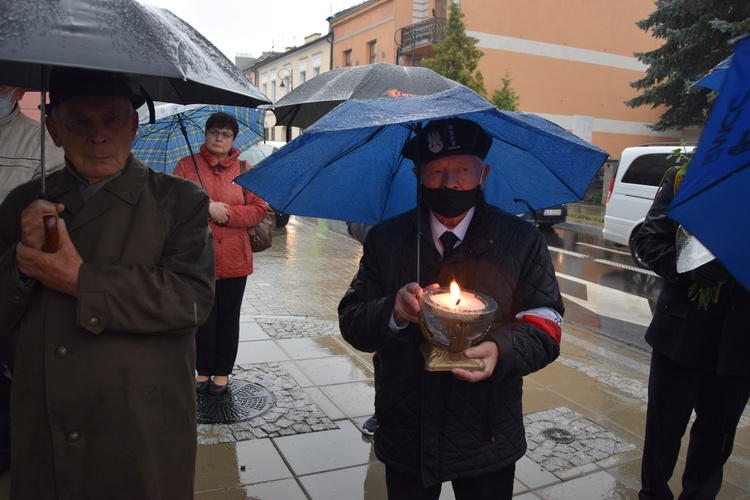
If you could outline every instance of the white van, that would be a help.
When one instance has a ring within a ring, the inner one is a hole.
[[[668,169],[677,164],[677,157],[667,158],[674,151],[682,146],[678,143],[656,143],[627,148],[621,154],[607,197],[603,235],[604,239],[629,247],[634,260],[640,267],[646,267],[637,254],[633,246],[634,239],[650,208],[660,183]],[[691,153],[696,145],[692,144],[684,147],[686,152]]]

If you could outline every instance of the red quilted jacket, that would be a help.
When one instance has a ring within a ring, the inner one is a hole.
[[[184,157],[178,163],[173,174],[190,180],[200,185],[200,181],[196,172],[196,163],[210,200],[229,204],[230,219],[227,225],[221,225],[209,220],[209,224],[215,238],[216,279],[231,278],[251,275],[253,271],[253,258],[247,228],[257,225],[266,216],[266,202],[256,195],[245,190],[233,181],[240,173],[240,162],[238,158],[240,151],[233,147],[228,157],[220,162],[202,145],[199,153],[194,155],[195,165],[191,156]]]

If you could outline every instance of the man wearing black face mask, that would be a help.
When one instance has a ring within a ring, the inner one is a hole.
[[[511,499],[516,462],[526,451],[521,405],[522,377],[547,365],[559,356],[563,306],[550,257],[543,237],[532,225],[485,202],[481,192],[491,168],[483,163],[493,139],[475,122],[455,118],[429,122],[403,149],[403,155],[413,161],[420,185],[421,211],[412,210],[375,226],[367,236],[359,271],[339,306],[340,328],[345,339],[359,350],[378,353],[375,384],[378,427],[375,433],[375,453],[386,466],[386,482],[390,499],[439,499],[442,482],[451,481],[457,499]],[[450,372],[426,372],[419,345],[424,342],[418,326],[422,290],[447,285],[454,279],[461,287],[490,295],[498,304],[498,312],[485,341],[464,351],[465,357],[483,359],[484,371],[454,369]],[[420,260],[420,283],[415,281]]]

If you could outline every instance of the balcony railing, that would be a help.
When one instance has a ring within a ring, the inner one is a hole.
[[[401,51],[408,51],[423,45],[437,43],[441,41],[445,38],[445,29],[447,22],[447,18],[439,18],[433,17],[408,26],[401,29],[401,41],[400,45]]]

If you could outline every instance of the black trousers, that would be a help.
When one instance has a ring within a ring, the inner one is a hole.
[[[737,425],[750,396],[750,376],[721,376],[711,373],[701,372],[693,368],[676,362],[654,351],[652,355],[649,379],[646,427],[641,474],[642,486],[638,499],[674,499],[667,482],[672,475],[677,460],[681,442],[693,410],[697,414],[691,430],[680,499],[714,499],[722,486],[723,466],[731,454]]]
[[[513,495],[513,490],[515,470],[515,463],[495,472],[479,476],[451,481],[456,500],[510,500]],[[424,489],[421,477],[409,474],[386,464],[386,482],[388,494],[388,500],[438,500],[442,487],[441,483]]]
[[[196,368],[199,375],[208,376],[226,376],[232,373],[238,350],[239,334],[239,320],[242,301],[247,280],[247,277],[241,277],[215,280],[215,299],[209,316],[205,323],[199,327],[196,337]]]

